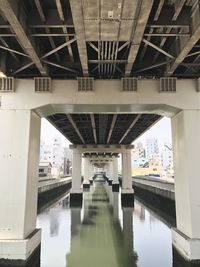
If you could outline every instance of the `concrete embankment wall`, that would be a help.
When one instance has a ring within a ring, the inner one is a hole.
[[[47,181],[39,182],[38,191],[38,207],[40,207],[44,204],[61,195],[68,192],[70,190],[71,186],[71,177],[65,177],[67,178],[58,179],[50,181]]]
[[[172,226],[175,227],[176,225],[175,199],[174,189],[174,185],[173,182],[158,180],[158,178],[146,177],[134,177],[133,180],[133,186],[135,194],[135,197],[139,199],[142,202],[148,207],[153,210],[157,213],[167,222]]]
[[[175,200],[174,185],[174,183],[170,181],[158,179],[158,178],[149,177],[145,177],[141,176],[143,177],[134,177],[133,180],[133,184],[134,188],[140,188],[144,190],[148,191],[152,193],[173,201]]]

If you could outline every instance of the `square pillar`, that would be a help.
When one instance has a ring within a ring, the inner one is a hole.
[[[134,192],[132,186],[132,178],[131,159],[131,151],[130,149],[126,149],[122,154],[122,187],[121,196],[122,206],[126,206],[129,207],[134,206]]]
[[[89,171],[89,165],[90,163],[88,158],[87,157],[83,157],[83,175],[84,179],[83,184],[83,188],[89,189],[90,188],[89,173],[90,169]]]
[[[93,183],[94,171],[94,169],[93,165],[90,161],[89,159],[89,177],[90,185],[94,184]]]
[[[174,159],[175,181],[175,192],[176,208],[177,228],[172,230],[173,244],[180,254],[189,260],[200,260],[200,181],[199,162],[200,140],[200,110],[185,110],[180,112],[172,118],[172,127],[173,147]]]
[[[109,161],[108,166],[108,183],[111,187],[112,186],[113,176],[113,162],[111,161]]]
[[[118,157],[114,157],[113,160],[113,177],[112,188],[113,192],[119,192],[119,186],[118,171]]]
[[[40,230],[36,229],[37,204],[38,188],[39,148],[40,150],[40,118],[33,112],[29,110],[0,110],[0,124],[2,125],[0,133],[0,168],[1,172],[0,187],[0,212],[1,216],[0,225],[0,259],[15,260],[25,260],[39,247],[41,238]]]
[[[82,151],[77,149],[73,149],[72,170],[72,187],[70,193],[70,205],[73,206],[82,206],[83,191],[81,187],[81,173],[82,155]]]

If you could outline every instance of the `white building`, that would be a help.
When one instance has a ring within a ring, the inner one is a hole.
[[[146,138],[145,150],[146,154],[146,158],[150,160],[151,159],[156,159],[154,158],[158,156],[155,156],[159,154],[159,151],[158,142],[156,138],[148,138],[147,140]]]
[[[53,165],[49,162],[45,161],[40,161],[39,166],[39,180],[50,179],[52,178],[51,172],[52,166]]]
[[[172,144],[168,143],[164,143],[162,144],[161,155],[161,163],[165,172],[168,177],[169,175],[173,176],[173,157]]]
[[[142,143],[140,142],[138,143],[136,143],[133,150],[132,151],[132,159],[144,158],[145,156],[145,150]]]
[[[48,161],[52,163],[53,157],[53,149],[51,145],[45,143],[45,141],[42,141],[40,147],[40,161]]]
[[[47,161],[51,162],[52,166],[52,175],[56,177],[59,177],[61,173],[62,174],[70,174],[70,171],[72,159],[72,154],[71,150],[67,147],[63,147],[62,143],[62,139],[59,137],[54,137],[52,145],[46,144],[45,141],[42,141],[40,147],[40,161]]]
[[[72,158],[72,153],[71,149],[68,148],[70,147],[64,147],[63,150],[64,155],[63,160],[63,173],[64,175],[71,174]]]

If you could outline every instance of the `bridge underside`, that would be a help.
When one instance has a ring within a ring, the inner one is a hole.
[[[40,244],[40,232],[35,230],[36,225],[38,185],[37,181],[39,156],[40,128],[41,117],[45,117],[73,143],[73,171],[71,197],[82,196],[81,167],[83,154],[85,178],[88,185],[90,175],[91,157],[109,157],[107,172],[115,184],[119,183],[118,178],[118,152],[122,157],[122,200],[134,201],[131,173],[131,143],[164,115],[172,116],[172,133],[174,152],[177,230],[173,230],[173,244],[180,253],[189,260],[200,260],[200,199],[199,194],[200,182],[199,178],[200,124],[200,81],[193,78],[200,77],[200,1],[196,0],[98,0],[0,0],[0,124],[2,125],[0,133],[0,167],[1,171],[0,188],[0,234],[0,259],[25,260]],[[3,74],[7,76],[25,79],[2,78]],[[170,76],[192,79],[171,79]],[[42,76],[46,79],[28,79]],[[121,79],[128,77],[139,77],[136,79]],[[12,253],[17,248],[19,255]],[[96,79],[87,79],[88,75]],[[76,81],[76,77],[85,77]]]
[[[160,115],[152,114],[90,114],[56,114],[46,118],[72,143],[75,144],[130,144],[162,117]]]
[[[198,1],[190,0],[155,1],[151,0],[101,1],[85,0],[81,1],[63,0],[20,0],[12,1],[2,0],[0,7],[0,33],[1,69],[7,76],[22,77],[47,76],[54,78],[75,78],[79,76],[92,76],[96,78],[120,78],[124,76],[160,77],[165,76],[192,77],[199,76],[199,66],[200,62],[199,45],[200,22]]]

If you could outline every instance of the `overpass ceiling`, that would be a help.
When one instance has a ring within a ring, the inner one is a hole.
[[[73,144],[130,144],[156,122],[162,117],[160,115],[148,114],[83,114],[55,114],[46,118]]]
[[[0,0],[0,68],[6,75],[21,78],[27,78],[37,76],[48,76],[61,79],[71,79],[80,76],[90,76],[96,78],[120,78],[124,76],[158,77],[165,76],[190,77],[199,77],[200,57],[200,28],[199,1],[193,0],[108,0]]]

